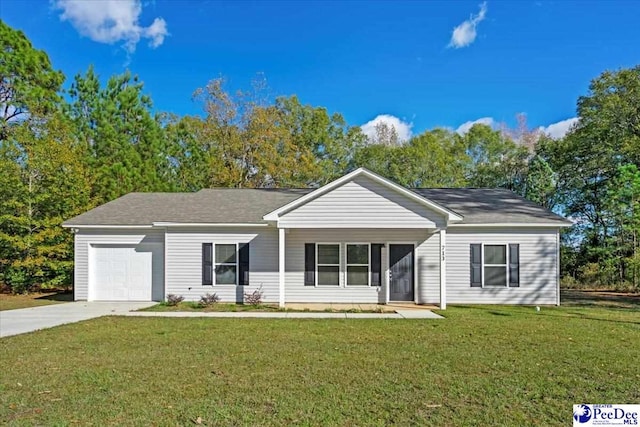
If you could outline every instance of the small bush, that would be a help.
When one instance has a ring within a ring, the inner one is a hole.
[[[199,304],[202,307],[208,307],[220,301],[220,297],[215,293],[212,294],[208,293],[201,297]]]
[[[26,294],[31,290],[30,279],[26,270],[22,268],[16,267],[10,267],[8,270],[7,279],[12,293],[17,294]]]
[[[264,294],[262,288],[262,284],[259,288],[250,293],[245,292],[244,295],[244,302],[246,303],[254,306],[261,305],[263,301]]]
[[[184,300],[184,297],[179,295],[170,294],[168,295],[167,296],[167,305],[171,306],[175,306],[177,305]]]

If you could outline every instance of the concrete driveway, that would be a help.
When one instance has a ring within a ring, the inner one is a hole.
[[[30,308],[0,311],[0,337],[6,337],[48,328],[64,324],[77,322],[107,315],[120,315],[130,311],[152,306],[156,302],[71,302]]]

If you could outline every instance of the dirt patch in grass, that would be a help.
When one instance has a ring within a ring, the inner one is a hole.
[[[0,294],[0,311],[7,310],[35,307],[65,302],[69,302],[73,300],[73,293],[65,291],[54,291],[52,292],[44,292],[32,293],[24,295]]]
[[[563,289],[561,292],[561,305],[566,306],[591,306],[617,308],[624,308],[640,310],[640,293],[626,293],[609,291],[587,290],[573,290]]]

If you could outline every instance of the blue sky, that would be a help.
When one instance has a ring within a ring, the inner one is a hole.
[[[605,70],[633,66],[640,62],[640,2],[501,1],[391,2],[293,2],[252,2],[100,0],[81,1],[73,0],[2,0],[0,15],[6,23],[24,31],[36,47],[47,51],[55,67],[66,73],[68,86],[73,76],[93,64],[102,78],[129,69],[140,76],[157,109],[182,114],[199,114],[201,107],[190,99],[193,91],[214,77],[226,76],[229,89],[248,88],[255,73],[264,73],[274,95],[297,95],[304,102],[342,113],[350,124],[362,125],[383,114],[403,132],[416,134],[439,125],[456,129],[464,123],[484,118],[485,122],[515,124],[515,114],[525,112],[531,127],[547,126],[574,117],[576,99],[587,92],[589,81]],[[553,132],[563,132],[561,124]]]

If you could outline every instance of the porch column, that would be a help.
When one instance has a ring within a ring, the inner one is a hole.
[[[439,231],[440,241],[440,309],[445,310],[446,308],[446,229],[442,229]]]
[[[278,228],[279,236],[279,258],[278,256],[279,264],[279,307],[283,308],[285,305],[285,228]]]

